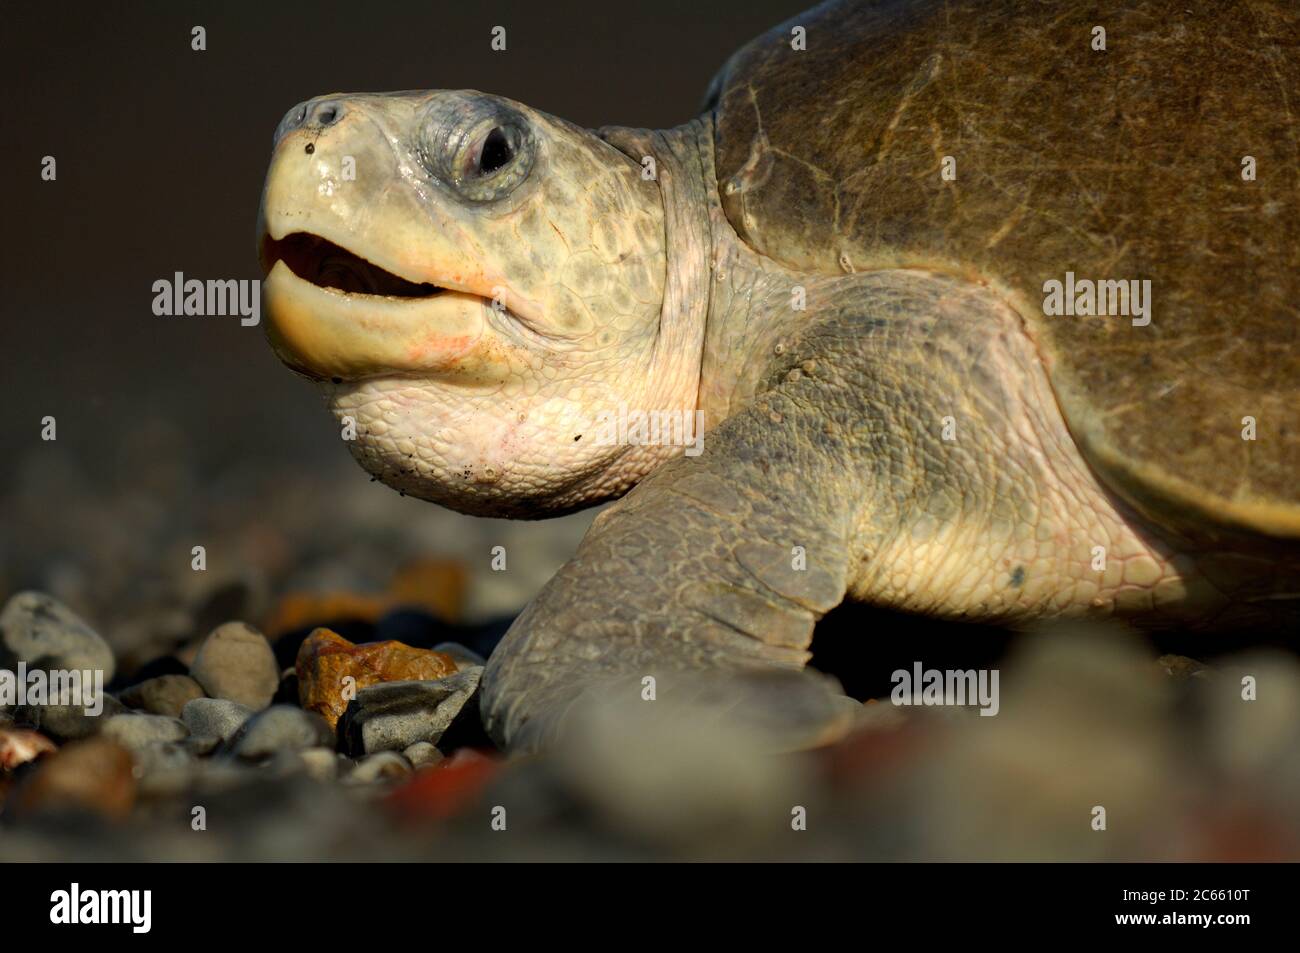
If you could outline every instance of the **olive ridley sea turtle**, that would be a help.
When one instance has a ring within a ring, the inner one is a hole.
[[[1295,628],[1300,597],[1300,347],[1300,10],[1293,3],[1141,0],[1097,6],[1062,0],[887,0],[821,5],[747,44],[718,73],[700,116],[672,130],[584,129],[501,97],[468,90],[329,95],[295,106],[279,125],[260,213],[268,334],[282,360],[320,383],[335,414],[357,424],[350,450],[363,467],[395,489],[474,515],[542,518],[622,497],[598,516],[576,555],[521,614],[487,666],[483,706],[486,726],[503,745],[543,745],[584,690],[709,678],[719,704],[776,708],[806,743],[838,730],[844,710],[824,679],[805,669],[815,621],[846,598],[934,616],[1022,625],[1050,617],[1104,617],[1191,630]],[[696,411],[703,421],[702,454],[684,452]]]

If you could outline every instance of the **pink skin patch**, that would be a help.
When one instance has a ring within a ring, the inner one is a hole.
[[[426,362],[450,353],[460,354],[470,347],[477,338],[469,335],[444,336],[435,335],[422,341],[411,344],[408,348],[406,354],[408,360],[412,363]]]

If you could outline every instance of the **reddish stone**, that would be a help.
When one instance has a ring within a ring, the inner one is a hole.
[[[355,645],[327,628],[317,628],[304,641],[297,656],[296,669],[299,681],[299,702],[304,709],[320,713],[335,728],[348,703],[360,689],[380,682],[411,680],[436,680],[456,673],[458,669],[454,660],[444,653],[410,647],[395,640]],[[353,683],[344,681],[351,676]]]
[[[435,765],[418,770],[409,781],[390,792],[385,801],[386,805],[403,820],[410,822],[446,819],[462,813],[479,799],[489,782],[497,776],[502,767],[501,761],[468,748],[461,748],[454,756]]]
[[[51,756],[44,757],[13,792],[10,803],[17,814],[29,814],[38,812],[75,810],[97,813],[118,821],[129,814],[135,800],[136,789],[131,754],[108,738],[96,737],[70,743]]]
[[[58,747],[43,735],[35,731],[19,729],[8,729],[0,728],[0,770],[11,770],[24,763],[31,761],[44,754],[56,751]]]

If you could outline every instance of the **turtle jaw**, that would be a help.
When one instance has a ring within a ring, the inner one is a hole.
[[[395,374],[451,372],[461,364],[482,336],[484,323],[483,310],[491,305],[477,295],[447,292],[419,299],[355,293],[317,285],[296,275],[283,260],[277,260],[264,282],[268,340],[278,357],[295,371],[316,379],[329,379],[337,383]]]
[[[264,274],[268,274],[275,262],[282,260],[295,274],[319,287],[332,288],[349,293],[376,296],[411,298],[431,297],[446,289],[429,282],[415,282],[386,270],[346,248],[310,232],[294,232],[278,240],[265,233],[259,245],[259,257]]]
[[[506,371],[497,348],[491,347],[488,323],[494,308],[504,311],[482,294],[400,276],[324,237],[309,232],[292,232],[279,239],[264,231],[258,253],[265,276],[266,333],[275,353],[288,367],[307,377],[339,383],[393,375],[470,378],[479,382],[495,379]]]

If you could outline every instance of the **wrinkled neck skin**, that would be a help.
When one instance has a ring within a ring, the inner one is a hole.
[[[717,204],[714,188],[711,121],[697,120],[667,131],[609,127],[602,128],[595,133],[641,166],[644,157],[653,156],[663,208],[665,241],[665,278],[660,323],[645,370],[644,405],[629,410],[689,412],[698,409],[701,369],[710,296],[709,261],[712,240],[709,207]],[[677,446],[636,445],[627,447],[614,466],[619,476],[604,485],[615,487],[618,496],[658,466],[683,450]]]
[[[753,251],[736,235],[721,206],[715,172],[712,117],[706,116],[667,131],[634,130],[617,127],[602,129],[598,134],[640,163],[643,156],[654,155],[664,205],[667,254],[665,292],[660,332],[651,366],[651,391],[667,396],[684,392],[678,381],[688,373],[696,389],[695,408],[703,412],[706,432],[752,401],[774,362],[778,362],[788,339],[804,323],[795,321],[801,303],[809,318],[832,318],[839,300],[851,301],[856,276],[817,276],[796,272]],[[660,463],[681,450],[668,447],[669,453],[657,452],[644,462]],[[667,394],[659,381],[671,384]],[[653,406],[676,406],[669,402]]]

